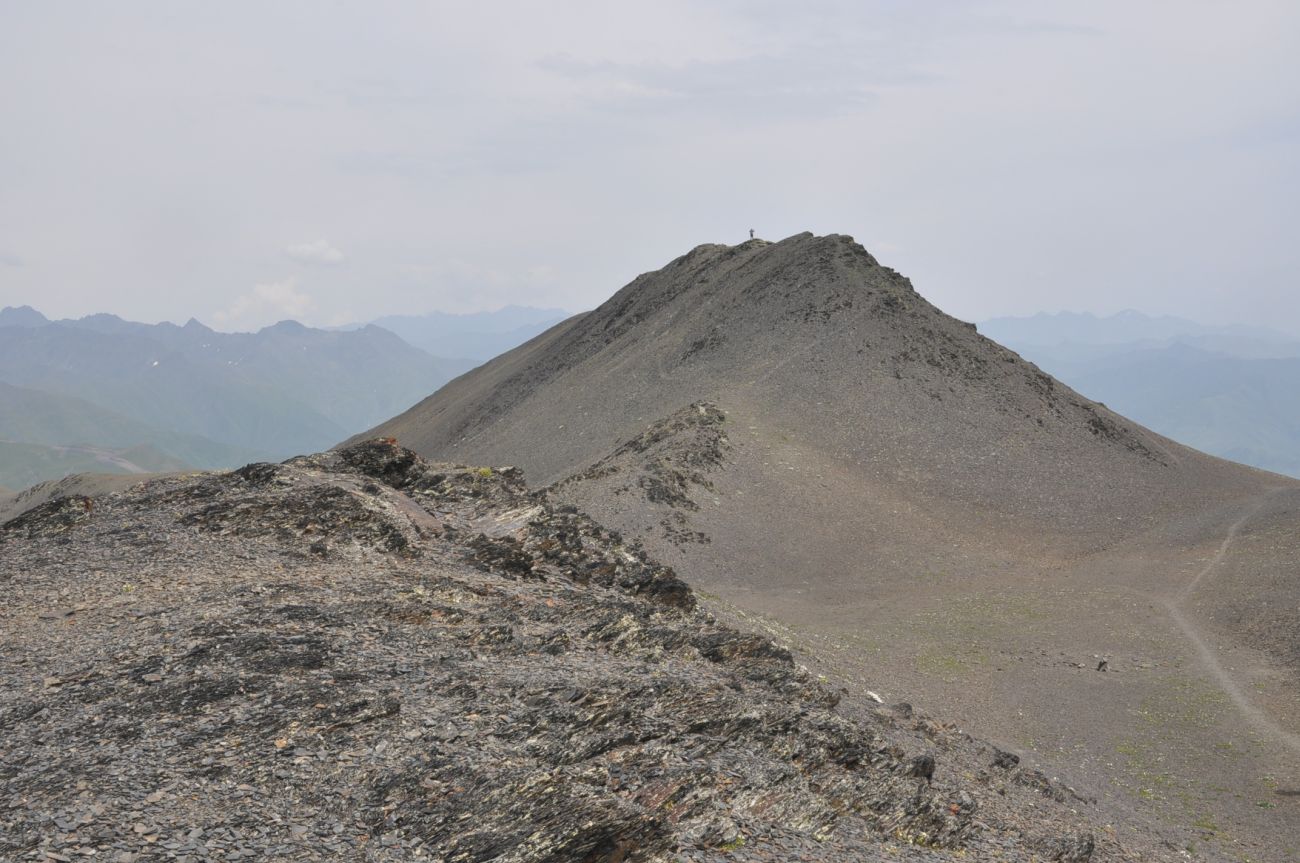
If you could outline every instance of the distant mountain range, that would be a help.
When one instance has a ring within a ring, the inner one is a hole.
[[[1078,390],[1161,433],[1209,453],[1281,473],[1300,476],[1300,338],[1265,328],[1206,325],[1175,317],[1155,317],[1128,310],[1108,317],[1071,313],[999,318],[979,323],[980,332],[1014,350]]]
[[[82,470],[125,472],[224,467],[318,450],[405,407],[472,366],[473,362],[435,358],[381,327],[367,326],[349,332],[329,332],[286,321],[253,333],[219,333],[193,320],[184,325],[135,323],[107,314],[53,322],[31,307],[0,309],[0,485],[15,489]]]
[[[1174,316],[1150,316],[1130,309],[1110,316],[1101,317],[1090,314],[1069,312],[1043,313],[1025,317],[1003,317],[986,320],[978,325],[980,332],[1004,344],[1058,348],[1062,346],[1096,354],[1118,347],[1127,349],[1166,347],[1176,344],[1247,358],[1271,358],[1300,356],[1300,337],[1267,328],[1236,325],[1209,325]]]
[[[465,314],[433,313],[415,316],[388,316],[375,319],[371,324],[391,331],[411,344],[437,356],[462,358],[480,363],[491,359],[545,331],[569,316],[566,311],[511,305],[496,311]],[[354,324],[342,329],[354,329],[364,325]]]

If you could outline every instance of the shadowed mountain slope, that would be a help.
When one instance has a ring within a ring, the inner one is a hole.
[[[1178,842],[1205,843],[1196,826],[1209,810],[1223,823],[1213,839],[1226,849],[1248,843],[1255,859],[1280,860],[1300,846],[1300,802],[1268,790],[1300,786],[1295,660],[1281,633],[1300,623],[1300,589],[1273,554],[1268,592],[1250,588],[1256,512],[1287,522],[1300,484],[1191,450],[1109,411],[932,306],[849,237],[801,234],[782,241],[700,246],[656,272],[644,273],[595,310],[568,320],[452,383],[368,434],[391,436],[429,457],[459,462],[518,464],[533,482],[639,541],[707,591],[719,612],[784,634],[850,691],[900,692],[1088,776],[1102,801],[1149,819]],[[1149,794],[1153,771],[1179,794]],[[1232,752],[1233,759],[1206,760],[1205,751]]]
[[[228,466],[255,459],[258,453],[223,444],[198,436],[165,431],[78,398],[13,386],[0,382],[0,483],[20,489],[42,481],[87,471],[100,471],[134,473]]]
[[[0,441],[0,475],[20,489],[55,478],[72,476],[89,472],[116,473],[136,475],[185,470],[192,466],[148,444],[125,448],[110,448],[82,445],[47,445]]]
[[[0,440],[31,442],[62,445],[93,442],[105,447],[127,447],[151,442],[201,469],[249,459],[254,453],[224,445],[202,437],[164,431],[79,398],[14,386],[0,382]]]
[[[326,332],[287,320],[253,333],[220,333],[192,320],[183,326],[129,322],[107,313],[54,323],[26,307],[0,310],[0,382],[26,390],[23,400],[37,412],[19,410],[0,420],[0,438],[5,426],[24,425],[13,441],[38,445],[88,444],[107,449],[151,443],[179,461],[198,467],[230,467],[255,458],[278,457],[317,450],[406,406],[468,367],[463,362],[438,360],[379,327],[368,326],[351,332]],[[12,390],[0,392],[0,406],[20,397]]]

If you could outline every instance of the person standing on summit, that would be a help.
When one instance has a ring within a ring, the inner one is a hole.
[[[753,239],[755,236],[755,231],[752,227],[749,231],[750,238]]]

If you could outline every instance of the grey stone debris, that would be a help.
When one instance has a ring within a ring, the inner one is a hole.
[[[390,440],[372,440],[339,451],[229,472],[154,479],[95,501],[54,499],[0,526],[0,778],[0,860],[194,860],[700,861],[938,859],[1137,859],[1111,836],[1092,830],[1079,798],[1054,781],[1004,760],[1001,775],[988,772],[988,746],[911,709],[853,708],[795,664],[790,651],[763,636],[719,626],[676,573],[577,511],[526,488],[517,470],[431,464]],[[65,591],[80,601],[75,619],[44,614]]]

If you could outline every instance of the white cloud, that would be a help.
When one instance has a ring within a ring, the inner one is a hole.
[[[292,259],[301,263],[315,265],[333,266],[342,263],[345,259],[341,251],[322,238],[314,241],[300,243],[288,246],[285,250],[286,255]]]
[[[313,322],[329,322],[350,307],[360,321],[387,312],[473,311],[511,303],[590,309],[639,272],[659,267],[701,242],[742,241],[751,227],[773,240],[804,230],[851,233],[940,307],[967,320],[1080,306],[1103,313],[1133,306],[1300,329],[1300,305],[1293,298],[1300,248],[1289,235],[1300,218],[1300,75],[1282,75],[1300,51],[1300,4],[1274,0],[1239,3],[1138,4],[973,0],[904,5],[886,0],[721,0],[711,3],[434,4],[399,0],[375,15],[370,4],[330,4],[330,13],[303,17],[293,4],[259,4],[257,16],[198,3],[167,17],[95,3],[68,17],[57,4],[26,4],[0,34],[0,101],[9,131],[0,144],[0,305],[30,303],[60,317],[106,310],[141,320],[180,319],[228,308],[270,274],[310,277]],[[221,53],[233,39],[242,46],[238,65]]]
[[[314,302],[309,295],[298,289],[296,278],[290,277],[281,281],[256,284],[251,292],[240,296],[227,309],[214,313],[215,324],[222,329],[250,329],[287,319],[300,319],[313,308]]]

